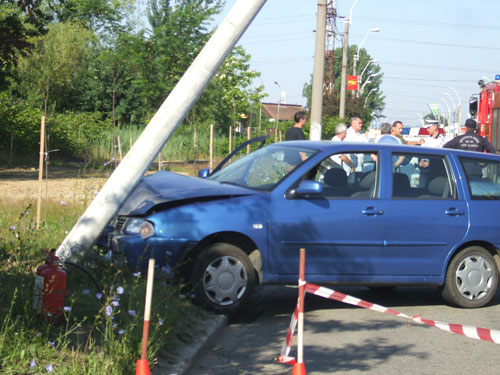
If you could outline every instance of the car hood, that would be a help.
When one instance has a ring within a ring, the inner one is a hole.
[[[186,176],[171,172],[165,171],[161,171],[145,177],[141,180],[121,207],[118,213],[120,215],[145,215],[154,207],[159,205],[172,204],[178,205],[184,202],[202,201],[238,196],[258,194],[255,190],[209,180],[194,177]]]

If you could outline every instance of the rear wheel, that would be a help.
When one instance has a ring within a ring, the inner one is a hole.
[[[195,300],[198,303],[211,310],[222,313],[228,313],[239,309],[245,302],[248,298],[253,288],[255,281],[255,275],[252,264],[246,253],[237,247],[229,244],[219,243],[210,246],[202,252],[195,265],[191,274],[191,280],[194,286]]]
[[[445,284],[442,290],[442,297],[449,303],[456,306],[466,308],[474,308],[481,307],[489,303],[495,295],[498,287],[498,270],[492,255],[482,247],[472,246],[461,251],[453,258],[448,267],[446,275]]]

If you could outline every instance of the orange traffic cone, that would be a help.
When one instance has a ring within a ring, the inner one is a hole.
[[[292,375],[306,375],[305,363],[295,363],[293,364]]]
[[[147,360],[139,359],[138,361],[137,359],[136,374],[137,375],[150,375],[150,371]]]

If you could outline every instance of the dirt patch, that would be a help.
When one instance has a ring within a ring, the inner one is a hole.
[[[38,169],[34,168],[26,168],[0,169],[0,189],[2,198],[12,200],[37,199],[41,187],[41,196],[48,199],[65,201],[80,200],[91,200],[103,185],[111,171],[101,171],[97,172],[87,171],[83,174],[81,169],[73,167],[50,167],[46,175],[44,174],[42,184],[39,183]]]

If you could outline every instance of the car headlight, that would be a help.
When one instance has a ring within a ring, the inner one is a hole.
[[[141,218],[129,218],[124,228],[124,232],[127,234],[140,234],[141,238],[146,239],[152,236],[154,236],[155,232],[153,223],[150,222]]]

